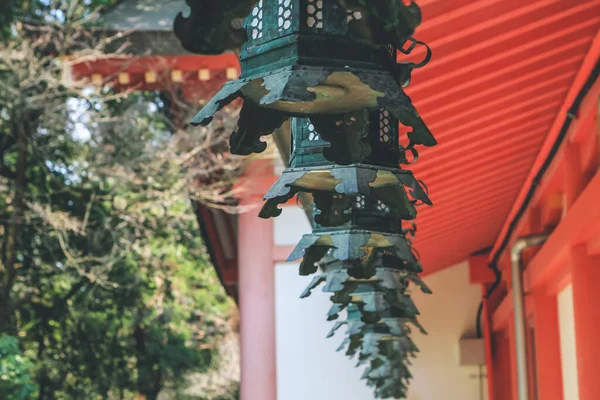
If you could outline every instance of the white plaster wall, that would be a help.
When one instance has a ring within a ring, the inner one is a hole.
[[[341,353],[335,351],[343,337],[341,330],[334,338],[325,339],[332,323],[326,321],[326,314],[330,306],[328,296],[317,289],[308,299],[299,299],[299,295],[312,279],[298,276],[298,264],[277,264],[276,269],[277,383],[279,400],[374,400],[372,392],[360,378],[362,371],[354,367],[354,362]],[[429,330],[430,336],[414,335],[416,343],[422,349],[419,358],[414,361],[413,372],[414,378],[408,400],[478,400],[486,398],[486,382],[478,379],[479,367],[459,367],[458,346],[461,337],[474,331],[476,313],[481,294],[479,286],[469,285],[468,271],[466,263],[429,276],[425,279],[434,291],[434,295],[415,294],[416,302],[422,313],[421,322]],[[287,231],[282,228],[279,232]]]
[[[298,206],[284,206],[282,209],[282,214],[278,217],[272,219],[274,226],[274,239],[275,245],[285,246],[296,245],[300,240],[304,234],[311,232],[311,227],[305,211]]]
[[[426,336],[416,332],[412,335],[421,352],[418,358],[414,361],[412,370],[414,377],[409,393],[408,400],[433,400],[437,399],[454,400],[478,400],[487,398],[487,383],[485,378],[479,379],[480,371],[479,367],[459,367],[459,341],[464,336],[474,336],[477,310],[481,299],[481,290],[479,285],[470,285],[467,262],[425,277],[425,281],[435,294],[427,295],[419,292],[412,295],[421,313],[420,321],[430,334]],[[480,369],[485,375],[485,366]]]
[[[317,290],[308,299],[299,299],[300,294],[310,282],[311,278],[298,276],[298,264],[277,264],[276,269],[276,320],[277,342],[277,400],[374,400],[371,390],[360,380],[362,372],[354,367],[354,363],[342,353],[337,353],[336,349],[344,338],[341,331],[334,338],[325,339],[332,326],[325,318],[330,306],[329,296]]]
[[[557,295],[559,319],[562,369],[564,398],[566,400],[579,400],[576,350],[575,327],[574,315],[572,286],[570,285]]]

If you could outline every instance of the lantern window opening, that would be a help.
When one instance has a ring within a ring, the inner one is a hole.
[[[388,144],[392,137],[391,130],[391,117],[389,111],[381,108],[380,113],[380,131],[379,129],[380,142]]]
[[[386,204],[379,200],[377,200],[377,208],[378,210],[383,212],[388,213],[390,212],[389,208]]]
[[[362,18],[363,17],[361,12],[359,11],[347,10],[347,22],[350,23],[352,22],[361,20]]]
[[[309,28],[314,28],[321,29],[324,27],[323,18],[323,0],[309,0],[306,7],[307,17],[306,23]]]
[[[366,199],[364,195],[359,194],[359,195],[356,196],[355,204],[357,209],[364,209],[366,206]]]
[[[320,136],[316,131],[314,126],[312,123],[308,122],[307,128],[308,134],[308,140],[311,141],[316,141],[321,140]]]
[[[292,24],[292,14],[293,4],[292,0],[278,0],[278,28],[285,31],[291,28]]]
[[[263,0],[259,0],[258,4],[253,8],[252,12],[251,29],[251,33],[252,39],[257,39],[262,38],[263,34]]]

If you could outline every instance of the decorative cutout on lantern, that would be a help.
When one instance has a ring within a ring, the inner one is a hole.
[[[250,28],[249,28],[252,39],[256,40],[263,37],[263,0],[259,0],[259,1],[252,11],[252,15],[250,23]]]
[[[347,13],[347,20],[349,23],[355,21],[362,19],[362,14],[360,11],[356,11],[348,10]]]
[[[306,26],[309,28],[323,29],[323,0],[307,0],[306,13],[307,14],[306,21]]]
[[[244,18],[246,41],[240,44],[241,78],[228,83],[192,120],[192,124],[207,125],[217,111],[240,97],[244,102],[237,127],[230,137],[231,152],[243,155],[265,151],[267,144],[261,140],[291,118],[292,149],[289,166],[265,196],[265,203],[258,216],[265,219],[281,214],[279,207],[300,192],[312,196],[314,203],[313,233],[304,236],[290,257],[290,261],[301,259],[300,275],[317,275],[301,297],[307,297],[323,283],[323,291],[331,294],[332,306],[327,319],[337,321],[330,335],[346,325],[346,338],[341,347],[349,356],[358,355],[358,366],[367,366],[363,377],[379,398],[405,398],[409,378],[408,361],[418,350],[409,337],[411,326],[425,332],[417,320],[418,311],[410,296],[411,285],[427,293],[432,293],[418,276],[422,269],[411,241],[416,229],[403,229],[404,221],[415,219],[418,204],[432,205],[426,188],[411,172],[399,166],[409,163],[407,152],[417,159],[417,145],[434,146],[437,142],[402,88],[410,83],[411,70],[424,66],[431,59],[431,52],[425,44],[410,37],[422,19],[419,8],[414,2],[353,0],[261,0],[249,4],[243,1],[187,0],[193,10],[189,18],[177,17],[176,32],[186,46],[196,50],[215,44],[215,49],[236,43],[239,37],[225,32],[225,25],[204,15],[215,10],[228,10],[227,17]],[[426,57],[420,62],[396,63],[397,51],[409,55],[418,45],[426,48]],[[406,148],[400,145],[399,123],[408,128]],[[220,42],[215,38],[218,31],[229,38]]]
[[[390,142],[391,136],[390,115],[388,111],[383,108],[380,113],[380,142],[386,144]]]
[[[316,131],[313,124],[308,120],[308,124],[307,128],[308,132],[308,140],[314,142],[314,141],[318,141],[321,139],[319,135]]]
[[[292,0],[278,0],[279,4],[278,13],[278,28],[282,31],[286,31],[292,27],[292,14],[293,4]]]

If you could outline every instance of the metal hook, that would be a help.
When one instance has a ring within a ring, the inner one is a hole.
[[[399,51],[407,55],[411,54],[412,52],[418,45],[425,46],[426,50],[426,56],[422,61],[418,63],[411,62],[403,63],[399,63],[405,65],[411,65],[412,68],[421,68],[428,64],[432,57],[432,51],[430,47],[424,42],[414,39],[416,38],[409,37],[406,41],[411,43],[407,49],[403,47],[400,48]]]
[[[421,68],[428,64],[432,57],[432,51],[430,47],[425,43],[417,40],[411,37],[406,40],[411,43],[408,48],[401,47],[399,51],[407,55],[411,53],[418,45],[425,46],[426,50],[426,54],[424,59],[418,63],[410,62],[404,62],[398,63],[398,68],[400,72],[400,76],[399,81],[404,89],[410,84],[412,71],[415,69]]]
[[[399,144],[400,153],[399,162],[403,165],[409,165],[413,164],[417,162],[419,158],[419,154],[417,150],[414,148],[414,144],[405,148],[404,146],[400,145]],[[409,161],[406,157],[406,152],[408,151],[411,153],[413,157],[412,161]]]

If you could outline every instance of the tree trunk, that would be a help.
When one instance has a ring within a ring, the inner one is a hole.
[[[138,399],[140,394],[144,400],[156,400],[162,388],[162,369],[159,364],[159,360],[154,359],[149,355],[147,354],[146,339],[146,333],[143,327],[138,323],[134,329],[133,336],[136,343],[138,376]]]
[[[13,208],[12,217],[8,228],[6,242],[6,258],[4,264],[4,273],[0,297],[2,305],[0,309],[0,332],[14,333],[13,318],[14,309],[11,300],[11,294],[17,270],[16,263],[18,250],[20,243],[19,238],[24,217],[25,209],[25,196],[27,188],[27,163],[28,141],[28,129],[24,126],[20,126],[15,129],[16,138],[17,156],[15,186],[15,190],[12,204]]]

